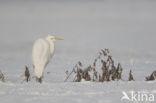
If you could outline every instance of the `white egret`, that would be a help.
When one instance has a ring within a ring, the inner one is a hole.
[[[54,41],[57,40],[64,40],[60,38],[59,38],[49,35],[47,37],[43,38],[41,38],[35,41],[32,52],[32,57],[33,63],[34,73],[36,77],[36,80],[41,83],[42,82],[43,72],[47,64],[48,64],[54,53]]]

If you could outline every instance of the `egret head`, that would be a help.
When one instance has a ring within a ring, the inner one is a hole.
[[[48,41],[53,41],[60,40],[64,40],[64,39],[53,36],[49,35],[47,37]]]

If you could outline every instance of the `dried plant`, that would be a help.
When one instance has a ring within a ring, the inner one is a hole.
[[[98,79],[97,70],[96,72],[95,68],[93,68],[93,80],[94,82],[96,78],[96,81]]]
[[[28,67],[26,65],[25,70],[25,74],[24,72],[25,76],[26,79],[25,79],[27,82],[30,81],[30,73]]]
[[[100,74],[99,75],[99,82],[104,82],[104,80]]]
[[[77,71],[79,71],[81,66],[82,67],[82,63],[80,61],[74,67],[70,73],[68,73],[68,71],[66,71],[67,76],[66,79],[64,80],[66,82],[72,74],[72,73],[77,73]],[[75,80],[75,77],[73,81],[77,81]],[[76,71],[76,70],[78,70]]]
[[[96,67],[96,65],[97,59],[95,59],[93,63],[93,66]]]
[[[75,82],[80,82],[82,78],[81,77],[80,73],[78,71],[77,74],[77,80],[76,78]]]
[[[149,81],[156,80],[156,71],[154,71],[154,73],[153,71],[151,75],[146,77],[146,81]]]
[[[5,78],[2,72],[0,70],[0,80],[3,82],[5,82]]]
[[[65,81],[67,81],[70,76],[70,75],[74,73],[75,75],[75,77],[73,81],[78,82],[79,82],[83,79],[87,81],[96,81],[101,82],[113,80],[120,80],[122,77],[122,70],[123,70],[120,63],[119,62],[117,68],[114,64],[114,60],[113,60],[111,55],[110,54],[108,49],[102,49],[98,54],[98,56],[94,59],[93,64],[84,69],[81,69],[82,65],[82,63],[80,62],[77,63],[71,72],[72,73],[68,73],[66,78]],[[101,70],[102,68],[102,73],[98,73],[97,71],[97,67],[96,66],[97,62],[99,62],[99,60],[102,65]]]
[[[110,55],[109,54],[107,61],[108,62],[114,66],[114,61]]]
[[[106,81],[110,81],[110,72],[109,70],[106,74]]]
[[[86,81],[90,81],[91,79],[91,77],[88,72],[87,72],[84,77],[84,78]]]
[[[117,78],[118,80],[122,79],[122,70],[123,70],[120,63],[118,63],[117,70],[118,75],[117,73]]]
[[[102,50],[104,49],[101,50],[104,56],[107,56],[107,54],[106,50]]]
[[[103,81],[105,81],[109,80],[108,75],[109,73],[107,68],[106,63],[105,61],[101,60],[102,66],[102,77]],[[100,77],[100,76],[99,75],[99,77]]]
[[[81,68],[77,68],[77,73],[76,77],[77,77],[75,81],[78,82],[79,82],[79,80],[83,79],[87,81],[90,81],[91,79],[91,77],[88,72],[91,71],[91,66],[88,66],[86,69],[82,70]]]
[[[130,69],[129,76],[129,81],[134,81],[133,74],[132,76],[132,71]]]

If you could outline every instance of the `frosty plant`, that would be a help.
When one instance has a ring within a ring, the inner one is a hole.
[[[130,69],[129,76],[129,81],[134,81],[133,74],[132,76],[132,71]]]
[[[25,74],[24,72],[25,76],[26,79],[25,79],[27,82],[30,81],[30,73],[28,67],[26,65],[25,70]]]
[[[5,78],[2,72],[0,70],[0,81],[5,82]]]
[[[114,61],[112,58],[108,49],[102,49],[99,53],[97,57],[94,60],[93,64],[83,69],[81,68],[83,67],[81,62],[78,62],[74,67],[70,73],[69,74],[67,70],[66,72],[67,76],[65,80],[66,82],[73,74],[74,76],[72,81],[76,82],[87,81],[92,81],[101,82],[115,80],[121,80],[122,78],[122,70],[123,70],[121,65],[119,62],[117,66],[115,66]],[[96,71],[98,70],[97,63],[100,63],[102,65],[101,70],[101,72]]]
[[[146,81],[149,81],[156,80],[156,71],[154,71],[154,73],[153,71],[151,75],[146,77]]]
[[[21,75],[25,77],[25,78],[21,83],[25,82],[23,81],[29,82],[30,80],[30,74],[29,69],[26,65],[25,67],[25,70],[23,75]]]

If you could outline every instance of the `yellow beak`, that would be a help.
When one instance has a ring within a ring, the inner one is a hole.
[[[55,37],[55,40],[63,40],[65,39]]]

